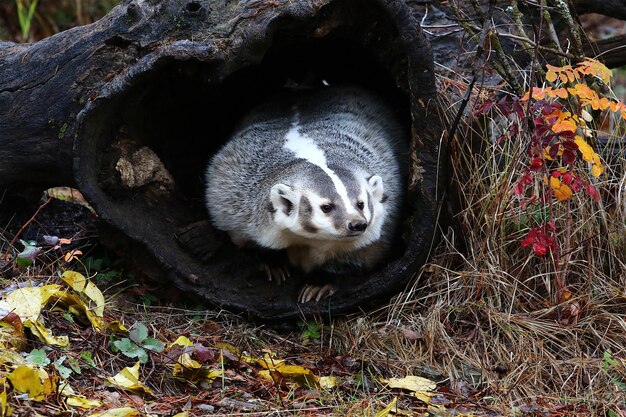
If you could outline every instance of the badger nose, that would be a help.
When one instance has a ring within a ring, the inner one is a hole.
[[[348,224],[348,228],[350,231],[357,232],[361,232],[365,230],[367,226],[367,222],[357,221],[355,222],[349,222]]]

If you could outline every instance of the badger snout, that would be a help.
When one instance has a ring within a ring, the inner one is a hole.
[[[367,222],[359,220],[355,220],[357,221],[349,221],[347,226],[349,231],[354,232],[364,232],[367,227]]]

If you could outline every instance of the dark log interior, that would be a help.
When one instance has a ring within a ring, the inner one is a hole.
[[[433,111],[434,77],[429,49],[403,4],[341,0],[303,12],[299,8],[275,15],[244,32],[235,47],[225,48],[215,43],[183,40],[160,46],[106,83],[79,116],[74,159],[75,176],[79,186],[105,222],[132,239],[134,252],[155,262],[176,285],[225,308],[244,311],[262,318],[294,318],[316,312],[343,313],[384,301],[394,292],[402,288],[425,258],[435,227],[438,144],[432,132],[439,132],[435,114],[425,121],[426,110]],[[409,168],[406,219],[396,258],[368,276],[338,281],[339,292],[329,300],[321,303],[296,304],[297,292],[304,282],[297,276],[281,286],[269,283],[258,267],[258,252],[236,249],[226,236],[211,228],[203,201],[203,173],[209,157],[225,140],[239,118],[255,104],[283,90],[286,85],[320,85],[323,80],[330,84],[355,83],[375,91],[395,105],[411,133],[412,163]],[[108,40],[123,49],[131,45],[119,37]],[[202,7],[189,12],[201,13]]]

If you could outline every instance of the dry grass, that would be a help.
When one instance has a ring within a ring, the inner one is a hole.
[[[551,408],[559,404],[578,404],[578,411],[596,415],[621,415],[626,397],[626,210],[625,203],[626,165],[622,149],[617,157],[606,156],[612,167],[596,184],[602,195],[601,203],[595,203],[585,195],[577,194],[569,204],[553,204],[550,215],[557,224],[558,240],[563,250],[562,258],[538,257],[519,245],[533,220],[516,202],[511,190],[524,164],[525,141],[508,140],[497,146],[484,130],[466,128],[461,140],[454,144],[452,181],[459,193],[463,208],[456,216],[457,227],[443,230],[443,240],[431,262],[424,267],[413,284],[395,299],[388,309],[377,313],[378,324],[358,318],[342,324],[343,339],[336,344],[377,361],[393,358],[396,366],[406,372],[418,371],[423,364],[447,377],[452,388],[465,386],[466,382],[482,392],[483,402],[507,414],[533,403]],[[557,305],[555,275],[566,270],[566,284],[571,297]],[[609,136],[617,143],[621,133],[616,126]]]

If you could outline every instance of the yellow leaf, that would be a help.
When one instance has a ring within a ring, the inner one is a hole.
[[[136,411],[129,407],[123,407],[121,408],[111,409],[106,411],[90,414],[86,417],[140,417],[142,413]]]
[[[58,346],[65,347],[69,345],[69,341],[68,336],[59,336],[57,337],[53,336],[50,330],[46,328],[44,324],[37,320],[28,319],[24,322],[24,326],[30,329],[32,333],[47,345],[54,345]]]
[[[9,405],[7,401],[7,395],[6,390],[3,390],[0,394],[0,417],[5,417],[10,416],[13,412],[13,410]]]
[[[271,355],[271,354],[266,352],[261,359],[257,359],[257,363],[262,367],[266,369],[275,369],[285,365],[285,361],[282,359],[276,358]]]
[[[11,382],[14,389],[19,392],[28,394],[28,397],[35,400],[41,400],[45,397],[44,392],[45,391],[44,384],[41,378],[39,371],[31,366],[21,365],[6,376]]]
[[[198,369],[202,368],[202,365],[197,361],[191,358],[191,356],[187,353],[183,353],[183,354],[179,356],[177,363],[177,364],[181,365],[186,368],[191,369]]]
[[[189,415],[187,411],[183,411],[183,412],[178,413],[173,416],[174,417],[188,417]]]
[[[82,396],[69,396],[66,401],[68,405],[76,407],[87,408],[96,408],[102,406],[102,402],[98,400],[88,399]]]
[[[194,383],[202,381],[210,382],[219,377],[223,377],[223,371],[203,368],[201,364],[193,359],[189,354],[185,353],[180,355],[177,361],[173,366],[172,375],[177,378]]]
[[[605,169],[606,168],[602,165],[598,165],[594,164],[592,167],[591,172],[594,177],[598,177],[604,173]]]
[[[264,370],[259,371],[259,377],[274,382],[287,382],[295,384],[300,387],[307,387],[319,384],[318,379],[312,372],[311,370],[300,366],[290,365],[284,365],[277,368]]]
[[[222,349],[227,351],[231,353],[236,356],[240,356],[240,349],[231,344],[223,342],[220,342],[215,344],[216,349]]]
[[[92,311],[78,294],[71,293],[69,292],[65,292],[59,297],[59,301],[67,306],[69,311],[79,311],[83,313],[91,323],[94,328],[98,331],[102,330],[104,327],[104,321],[102,317],[99,317]]]
[[[175,341],[170,344],[169,345],[167,349],[171,349],[172,347],[177,345],[183,347],[189,347],[193,346],[193,342],[190,341],[187,337],[183,336],[179,336]]]
[[[80,293],[84,291],[87,280],[83,275],[77,272],[68,270],[62,273],[61,279],[67,283],[76,292]]]
[[[400,388],[412,391],[430,391],[436,389],[436,384],[435,382],[425,378],[417,376],[407,376],[403,378],[391,378],[387,380],[381,379],[382,382],[387,384],[391,388]]]
[[[394,397],[390,404],[386,406],[383,410],[378,411],[375,415],[375,417],[387,417],[394,408],[396,408],[397,402],[397,397]]]
[[[83,293],[94,303],[93,312],[99,317],[103,317],[104,308],[105,302],[103,294],[101,292],[92,281],[87,282]]]
[[[584,160],[588,162],[593,162],[594,158],[595,152],[593,149],[581,136],[577,135],[574,141],[578,146],[579,151],[581,152]]]
[[[46,304],[49,298],[53,295],[58,292],[61,287],[53,284],[40,287],[28,287],[17,289],[6,296],[5,302],[9,304],[11,308],[9,310],[17,314],[24,321],[28,319],[37,319],[41,311],[41,307]]]
[[[114,321],[113,321],[107,325],[107,330],[118,333],[122,333],[127,334],[128,330],[120,321],[116,320]]]
[[[431,392],[419,391],[415,391],[413,395],[418,399],[428,405],[431,405],[431,400],[436,394]]]
[[[337,378],[333,376],[322,376],[324,377],[319,377],[318,381],[321,388],[327,389],[331,389],[336,387],[337,383]]]
[[[108,377],[107,380],[110,384],[134,392],[141,392],[156,396],[153,391],[139,381],[139,369],[140,363],[139,361],[132,367],[126,367],[113,377]]]
[[[82,294],[88,299],[93,302],[95,306],[91,309],[98,318],[103,316],[105,301],[101,292],[94,283],[88,280],[80,273],[73,271],[65,271],[61,278],[75,291],[80,294]]]

